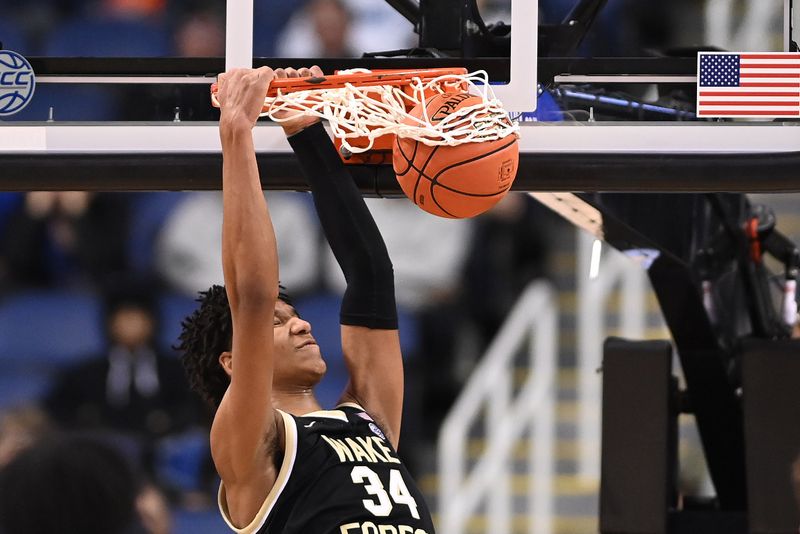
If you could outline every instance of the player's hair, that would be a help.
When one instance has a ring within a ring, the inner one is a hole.
[[[219,362],[219,357],[223,352],[231,350],[232,340],[232,321],[229,303],[225,287],[218,285],[214,285],[206,291],[200,292],[198,299],[199,307],[182,322],[182,332],[179,337],[179,343],[175,348],[182,353],[181,359],[191,387],[197,393],[214,409],[218,407],[231,380]],[[280,285],[279,299],[291,305],[291,300]]]

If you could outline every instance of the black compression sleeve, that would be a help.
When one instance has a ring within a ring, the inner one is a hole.
[[[397,329],[397,315],[394,291],[393,268],[383,239],[359,191],[345,167],[322,124],[318,123],[290,137],[289,141],[299,161],[303,173],[310,186],[318,216],[327,239],[347,281],[347,288],[344,295],[340,315],[341,324],[361,326],[379,329]]]

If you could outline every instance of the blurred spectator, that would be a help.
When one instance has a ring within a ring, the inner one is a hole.
[[[8,218],[7,225],[14,230],[5,232],[0,253],[5,258],[7,273],[6,286],[80,287],[98,287],[109,277],[126,269],[125,238],[127,234],[127,218],[126,207],[122,195],[81,192],[30,192],[25,195],[25,199]]]
[[[313,0],[307,8],[316,35],[319,41],[321,57],[348,57],[357,55],[348,41],[351,16],[343,2],[336,0]]]
[[[346,0],[346,4],[354,15],[351,25],[352,29],[353,47],[360,52],[374,52],[415,47],[418,43],[418,37],[415,33],[413,25],[386,2],[364,2],[360,0]]]
[[[100,11],[102,15],[106,15],[114,18],[129,19],[134,19],[152,17],[162,14],[165,10],[166,4],[166,0],[102,0]]]
[[[359,56],[364,52],[372,52],[406,48],[417,45],[417,38],[413,32],[413,26],[387,4],[376,2],[364,2],[360,0],[312,0],[305,9],[295,14],[278,40],[278,55],[285,57],[348,57]]]
[[[291,46],[282,46],[278,52],[289,57],[293,56],[336,57],[352,57],[357,55],[352,46],[350,32],[351,15],[342,0],[311,0],[302,14],[304,24],[310,26],[313,41],[306,44],[312,48],[305,50],[292,50]]]
[[[61,440],[65,438],[57,434],[48,417],[42,410],[34,406],[22,406],[7,410],[0,417],[0,500],[2,496],[2,477],[3,469],[14,461],[16,457],[28,449],[41,443],[53,440]],[[170,534],[172,527],[171,513],[164,495],[153,484],[145,483],[140,486],[135,502],[137,515],[139,516],[143,530],[149,534]],[[140,530],[130,530],[126,534],[134,534]],[[0,519],[0,524],[5,524],[5,520]],[[59,532],[69,532],[69,530],[59,530]]]
[[[111,429],[131,438],[141,449],[143,465],[151,474],[154,470],[154,450],[159,438],[182,431],[197,423],[199,418],[197,402],[190,391],[178,358],[159,353],[154,342],[157,334],[158,324],[150,292],[143,285],[131,284],[114,290],[108,297],[106,315],[108,349],[105,354],[95,356],[62,373],[45,403],[52,416],[66,428],[85,430]]]
[[[766,51],[782,50],[784,46],[783,21],[784,17],[783,9],[784,3],[779,1],[767,2],[760,0],[708,0],[700,5],[704,10],[702,17],[706,26],[699,29],[704,33],[704,43],[729,50]]]
[[[208,6],[183,14],[180,18],[175,33],[176,55],[180,57],[210,57],[223,56],[225,52],[225,35],[224,18],[221,12],[213,6]]]
[[[223,284],[221,253],[222,201],[220,193],[191,193],[178,205],[165,224],[158,239],[156,254],[156,263],[159,274],[174,288],[190,296],[196,296],[198,291],[207,289],[211,284]],[[318,250],[320,238],[319,227],[309,203],[309,196],[296,193],[269,192],[267,196],[271,215],[278,241],[281,281],[295,297],[314,289],[318,282]]]
[[[48,534],[56,532],[67,534],[130,534],[144,532],[137,524],[135,505],[137,493],[137,481],[134,473],[123,457],[110,447],[98,441],[83,437],[65,437],[61,436],[39,441],[18,454],[0,473],[0,530],[6,534]]]
[[[144,484],[139,490],[135,502],[136,511],[143,530],[148,534],[169,534],[172,530],[172,515],[166,499],[164,495],[157,487],[152,484]]]
[[[47,415],[35,406],[22,406],[7,410],[0,415],[0,469],[10,463],[17,454],[51,432],[52,428]]]

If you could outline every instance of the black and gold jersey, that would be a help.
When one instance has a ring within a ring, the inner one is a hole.
[[[276,481],[252,523],[241,529],[234,527],[229,519],[224,486],[220,487],[219,504],[223,517],[234,532],[246,534],[433,534],[434,530],[428,509],[418,488],[380,428],[360,406],[348,402],[332,410],[315,412],[298,417],[282,412],[285,430],[285,452]]]

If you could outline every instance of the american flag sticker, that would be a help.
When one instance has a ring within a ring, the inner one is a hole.
[[[729,53],[712,52],[698,54],[697,117],[725,117],[744,118],[748,117],[769,118],[800,117],[800,53]]]

